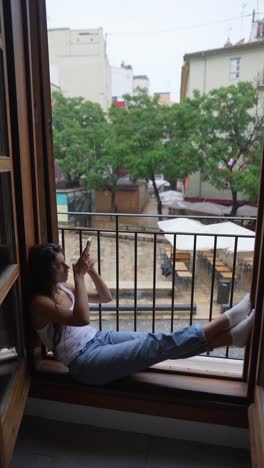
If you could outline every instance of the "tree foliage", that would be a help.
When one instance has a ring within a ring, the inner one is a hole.
[[[166,152],[166,158],[164,162],[164,176],[170,183],[172,188],[176,190],[176,180],[183,180],[189,175],[197,171],[198,169],[198,155],[194,148],[193,140],[196,134],[197,121],[199,117],[199,101],[187,98],[181,103],[177,103],[168,108],[165,116],[166,138],[165,144]]]
[[[118,189],[118,182],[120,178],[120,170],[123,166],[127,148],[126,140],[125,142],[120,138],[119,131],[118,120],[122,117],[120,111],[123,109],[112,108],[109,114],[107,123],[105,127],[104,150],[100,156],[94,162],[93,168],[87,173],[85,178],[87,186],[100,190],[108,190],[111,192],[112,202],[112,212],[116,212],[116,205],[115,196]],[[114,118],[117,113],[118,119]]]
[[[53,134],[55,158],[57,159],[64,175],[68,181],[79,182],[81,177],[85,177],[89,173],[94,171],[95,162],[103,157],[105,151],[106,125],[106,120],[100,105],[89,101],[85,101],[82,97],[67,98],[58,92],[52,94],[53,100]]]
[[[264,119],[264,113],[259,102],[256,90],[250,82],[240,82],[236,85],[212,90],[209,94],[201,95],[196,91],[193,101],[197,103],[199,111],[199,117],[196,121],[196,130],[193,144],[198,158],[202,179],[208,181],[220,191],[228,187],[231,191],[233,204],[231,214],[235,215],[238,206],[237,193],[242,192],[247,195],[247,199],[255,201],[258,193],[261,155],[260,135],[259,130],[263,127]]]
[[[118,125],[115,125],[115,119],[111,120],[111,112],[110,115],[110,120],[103,112],[100,105],[87,101],[80,97],[72,98],[66,98],[61,93],[55,92],[53,96],[53,133],[55,157],[61,167],[64,177],[72,183],[80,183],[80,179],[89,188],[93,188],[99,190],[110,190],[112,195],[112,210],[115,211],[115,196],[119,175],[119,168],[122,166],[126,147],[121,142],[118,137]]]
[[[197,102],[189,99],[180,104],[175,104],[170,107],[159,104],[159,95],[152,98],[145,91],[141,91],[135,96],[125,96],[127,108],[115,113],[115,125],[118,123],[120,141],[122,141],[126,156],[124,162],[126,167],[135,178],[142,178],[152,181],[154,192],[157,202],[158,214],[162,213],[162,206],[154,175],[161,172],[170,182],[172,186],[178,179],[182,179],[199,169],[196,154],[193,150],[193,144],[192,139],[195,127],[194,123],[198,116]]]
[[[169,107],[159,104],[159,96],[151,97],[143,90],[134,96],[125,96],[126,108],[118,108],[113,105],[106,116],[100,106],[80,98],[67,98],[59,93],[53,93],[53,119],[55,156],[58,161],[64,175],[69,181],[78,182],[81,178],[89,188],[110,190],[112,194],[112,208],[115,212],[115,194],[118,189],[120,168],[124,167],[135,179],[143,179],[152,181],[159,214],[163,210],[155,180],[155,174],[160,173],[173,184],[200,169],[203,180],[208,181],[219,190],[229,187],[232,194],[233,204],[232,215],[238,207],[237,192],[244,192],[250,200],[256,200],[258,191],[261,155],[259,129],[263,128],[264,112],[260,108],[255,88],[249,82],[240,82],[236,85],[213,90],[205,96],[196,91],[193,98],[186,99],[181,103]]]
[[[124,154],[124,158],[123,163],[127,171],[136,179],[152,180],[155,195],[157,200],[158,208],[158,212],[161,213],[161,204],[158,191],[155,180],[155,173],[163,173],[166,156],[166,149],[164,143],[165,128],[164,127],[164,116],[165,108],[158,103],[158,95],[152,99],[145,91],[140,91],[136,96],[125,95],[126,105],[126,109],[111,108],[111,121],[114,128],[118,143],[118,150]]]

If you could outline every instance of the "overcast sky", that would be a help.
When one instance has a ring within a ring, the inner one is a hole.
[[[264,0],[114,0],[46,0],[48,23],[48,28],[67,27],[74,29],[85,29],[102,27],[107,41],[107,53],[110,64],[116,66],[120,66],[122,60],[133,67],[134,74],[144,74],[150,78],[151,93],[171,91],[173,101],[178,101],[180,84],[181,69],[184,54],[186,53],[222,47],[229,36],[232,43],[236,43],[243,38],[247,41],[250,33],[253,9],[259,13],[258,18],[264,18]]]

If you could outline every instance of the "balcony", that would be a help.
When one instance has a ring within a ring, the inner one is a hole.
[[[197,323],[203,324],[211,320],[242,299],[250,289],[253,260],[253,248],[250,252],[241,251],[240,244],[249,238],[254,244],[254,233],[250,231],[244,235],[224,234],[202,234],[197,231],[183,233],[159,229],[157,222],[162,219],[173,220],[175,216],[113,214],[105,213],[79,213],[67,212],[67,223],[59,226],[60,242],[64,249],[67,261],[70,265],[75,262],[84,247],[88,236],[93,238],[91,252],[97,263],[98,270],[110,288],[113,296],[113,303],[104,305],[91,305],[91,321],[100,331],[108,329],[159,332],[171,332],[179,328]],[[187,360],[167,361],[153,367],[172,373],[176,371],[192,372],[241,379],[243,374],[244,350],[234,347],[217,349],[203,356],[198,356]],[[230,221],[240,224],[245,221],[254,222],[253,218],[211,218],[199,216],[191,220],[203,222]],[[89,220],[89,224],[85,223],[85,227],[79,226],[78,218],[86,216]],[[223,248],[223,240],[232,242],[231,252]],[[210,240],[210,248],[205,248],[200,239]],[[87,277],[87,287],[92,289],[92,285]]]

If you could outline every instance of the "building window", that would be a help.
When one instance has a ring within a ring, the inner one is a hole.
[[[235,80],[240,78],[240,58],[233,58],[231,59],[230,60],[230,78],[231,80]]]

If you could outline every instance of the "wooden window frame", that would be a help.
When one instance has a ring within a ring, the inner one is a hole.
[[[27,367],[26,352],[22,338],[24,334],[23,331],[23,323],[20,311],[17,310],[15,327],[16,325],[19,354],[15,361],[1,362],[1,370],[11,376],[0,399],[0,466],[3,467],[9,466],[10,461],[17,434],[22,417],[29,389],[30,381],[29,373]],[[6,38],[10,32],[9,28],[9,24],[5,22],[6,16],[6,7],[9,7],[9,2],[1,2],[0,6],[1,28],[0,46],[3,52],[4,89],[5,93],[6,120],[8,147],[8,155],[4,155],[0,157],[0,173],[10,174],[12,213],[12,221],[14,240],[14,245],[15,263],[9,263],[0,275],[0,299],[1,303],[5,300],[12,287],[16,285],[19,304],[22,304],[22,294],[20,278],[21,265],[20,262],[20,255],[17,214],[18,215],[15,171],[16,167],[16,153],[13,145],[16,129],[13,129],[11,119],[11,104],[12,96],[10,96],[11,89],[8,71],[8,46]]]
[[[254,376],[254,369],[253,358],[256,346],[256,335],[254,332],[253,346],[248,351],[245,363],[244,381],[239,382],[217,378],[209,378],[198,376],[174,375],[164,372],[152,370],[137,374],[124,383],[112,384],[103,388],[98,387],[92,388],[81,386],[70,380],[59,363],[45,362],[40,360],[38,366],[34,370],[30,396],[40,398],[51,399],[76,403],[136,411],[150,412],[150,414],[173,415],[172,417],[190,417],[195,420],[204,420],[204,410],[208,420],[221,423],[239,424],[244,425],[247,418],[247,412],[249,404],[253,397],[247,382],[251,383]],[[42,62],[40,69],[48,68],[47,41],[45,28],[42,22],[46,20],[44,1],[39,10],[39,19],[42,25],[41,27],[36,26],[37,43],[43,43],[41,58]],[[50,96],[49,85],[43,80],[43,87],[42,91],[46,97],[46,105],[50,105]],[[258,269],[259,256],[255,253],[254,278]],[[208,413],[213,401],[214,415]],[[171,402],[170,409],[166,409],[165,400]],[[52,161],[52,145],[49,145],[50,157]],[[50,186],[54,192],[54,181],[50,180]],[[256,244],[260,243],[260,235],[257,234]],[[179,398],[186,403],[179,406]],[[53,226],[53,234],[57,228],[57,224]],[[50,115],[50,110],[46,109],[46,114]],[[263,221],[259,217],[259,226]],[[173,406],[176,411],[171,411]],[[217,408],[222,408],[218,412]]]
[[[249,409],[249,425],[251,452],[252,467],[261,468],[264,466],[264,310],[263,295],[264,273],[264,264],[263,260],[264,250],[264,211],[263,204],[264,196],[263,167],[262,169],[262,178],[260,194],[259,198],[260,202],[259,207],[259,213],[257,231],[257,239],[255,251],[255,257],[258,257],[260,260],[256,269],[255,274],[254,290],[255,294],[255,302],[256,308],[259,312],[256,317],[254,327],[253,341],[249,356],[250,364],[248,368],[249,387],[248,392],[249,401],[251,402]]]

